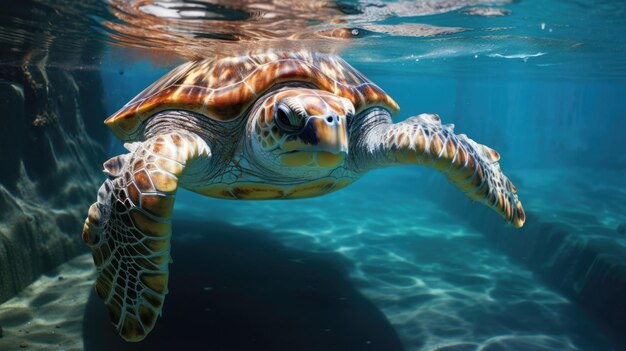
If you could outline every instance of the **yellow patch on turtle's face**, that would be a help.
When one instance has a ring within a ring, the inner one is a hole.
[[[282,163],[288,166],[295,167],[309,165],[313,162],[314,153],[310,152],[295,152],[293,153],[289,153],[283,154],[279,157]]]
[[[329,168],[335,168],[339,166],[343,162],[345,157],[345,153],[340,153],[336,154],[324,151],[317,152],[317,163],[320,167]]]
[[[272,95],[260,103],[253,120],[253,137],[261,150],[260,158],[276,158],[278,163],[285,167],[310,167],[332,169],[342,165],[348,150],[347,120],[353,116],[354,108],[351,102],[347,99],[325,91],[302,88],[288,88]]]

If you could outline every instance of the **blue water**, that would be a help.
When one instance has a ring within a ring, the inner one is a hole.
[[[379,25],[417,23],[440,27],[465,28],[456,34],[414,38],[390,36],[344,50],[345,59],[389,93],[402,106],[397,121],[423,112],[438,113],[445,123],[454,123],[457,131],[500,151],[502,168],[515,181],[529,216],[528,222],[549,223],[582,236],[599,235],[624,246],[624,240],[615,230],[624,220],[624,180],[619,175],[626,169],[623,98],[626,94],[625,45],[621,35],[626,29],[625,2],[521,1],[494,8],[511,12],[499,17],[468,16],[457,10],[423,16],[393,17],[375,23]],[[175,235],[200,244],[214,227],[231,226],[265,237],[256,239],[276,243],[294,255],[287,260],[306,265],[312,254],[340,259],[349,283],[384,315],[406,350],[620,350],[595,316],[534,267],[543,263],[508,255],[501,245],[470,222],[477,220],[497,229],[497,235],[524,237],[525,233],[504,226],[498,216],[487,211],[465,213],[466,200],[434,170],[415,167],[373,171],[351,187],[325,197],[298,201],[236,202],[209,199],[182,191],[176,203],[176,220],[193,222],[199,228]],[[168,69],[164,66],[120,60],[116,49],[111,51],[104,74],[110,105],[115,109]],[[341,327],[311,323],[315,333],[302,335],[320,340],[334,333],[337,341],[347,337]],[[380,347],[379,335],[356,335],[355,350]],[[336,302],[346,298],[333,290],[323,291],[304,283],[297,287]],[[209,306],[227,288],[209,280]],[[602,197],[611,191],[615,197],[609,206]],[[298,304],[323,303],[304,299],[294,301]],[[168,300],[164,318],[175,306]],[[174,268],[177,265],[177,246],[173,246]],[[268,274],[261,269],[249,268],[258,275]],[[252,332],[241,331],[241,338],[251,337]],[[262,257],[253,264],[263,266]]]
[[[516,184],[528,215],[526,229],[517,230],[505,225],[497,214],[470,203],[435,170],[411,166],[372,171],[347,189],[319,198],[283,201],[232,201],[211,199],[180,190],[175,206],[172,281],[162,317],[152,335],[140,345],[122,344],[108,327],[96,312],[87,312],[99,328],[85,328],[85,347],[92,350],[153,349],[189,343],[217,350],[429,350],[449,351],[482,350],[624,350],[626,342],[618,330],[626,331],[626,322],[604,321],[589,287],[564,282],[585,282],[582,277],[554,277],[560,258],[582,254],[571,247],[592,247],[599,255],[616,256],[615,268],[622,269],[626,238],[616,229],[626,222],[626,113],[623,106],[626,89],[626,1],[555,1],[523,0],[519,1],[470,1],[438,11],[412,12],[373,17],[361,24],[362,39],[341,45],[340,55],[394,98],[402,108],[395,121],[425,112],[439,114],[444,123],[455,123],[455,130],[500,152],[502,168]],[[117,45],[107,45],[101,64],[106,103],[112,113],[185,58],[158,60],[158,48],[148,55]],[[448,29],[448,34],[395,35],[393,30],[411,30],[410,23]],[[550,240],[540,241],[552,231],[562,233],[567,241],[554,249]],[[123,151],[120,141],[112,139],[107,148],[111,156]],[[361,2],[362,9],[385,9],[383,3]],[[502,16],[469,15],[487,8]],[[422,1],[420,9],[446,1]],[[551,254],[531,254],[549,246]],[[579,272],[593,271],[590,263]],[[348,23],[360,24],[356,15]],[[554,261],[543,261],[553,253]]]

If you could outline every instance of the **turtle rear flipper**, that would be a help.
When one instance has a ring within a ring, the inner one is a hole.
[[[90,207],[82,235],[83,239],[91,249],[98,272],[95,288],[96,293],[105,302],[112,322],[126,341],[140,341],[151,331],[161,311],[168,284],[170,255],[171,217],[179,178],[192,160],[210,157],[210,149],[201,138],[190,132],[177,131],[126,146],[132,153],[115,157],[104,163],[105,170],[110,176],[99,189],[97,202]]]

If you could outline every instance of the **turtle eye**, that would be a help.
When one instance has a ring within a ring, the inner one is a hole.
[[[295,131],[301,128],[303,124],[304,119],[299,116],[288,107],[284,105],[278,105],[275,109],[275,113],[274,118],[279,127],[287,131]]]

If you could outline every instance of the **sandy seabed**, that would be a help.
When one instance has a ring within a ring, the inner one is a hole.
[[[385,182],[379,177],[366,178],[346,191],[306,201],[236,202],[210,200],[185,193],[179,199],[174,227],[172,278],[163,315],[146,341],[138,344],[122,344],[109,323],[100,300],[89,299],[95,274],[90,255],[80,256],[42,277],[14,298],[0,305],[0,322],[5,334],[0,340],[0,350],[18,350],[24,341],[31,350],[153,350],[175,339],[182,346],[196,338],[208,350],[351,350],[356,348],[326,347],[359,343],[361,349],[439,351],[612,350],[600,327],[575,304],[537,279],[534,274],[499,251],[482,235],[413,189],[422,178],[409,172],[386,173]],[[389,347],[391,341],[397,340],[396,347]],[[407,184],[392,187],[386,184]],[[389,326],[383,334],[380,329]]]
[[[51,350],[78,351],[83,350],[83,340],[82,335],[84,308],[92,289],[91,287],[95,278],[95,270],[90,254],[85,254],[71,260],[48,274],[41,277],[18,295],[0,305],[0,325],[3,330],[3,336],[0,340],[0,351],[23,350]]]

